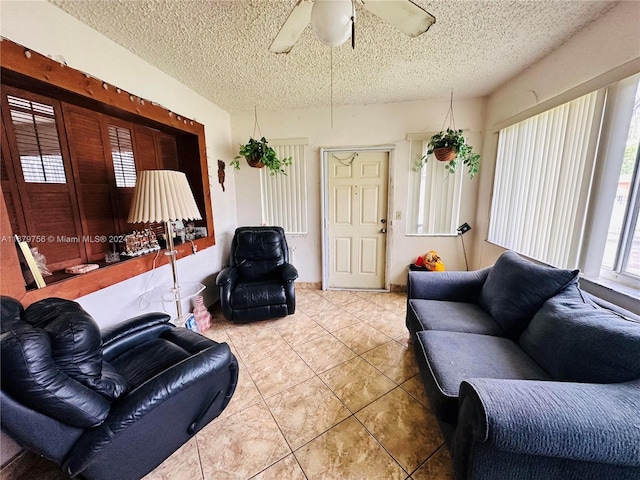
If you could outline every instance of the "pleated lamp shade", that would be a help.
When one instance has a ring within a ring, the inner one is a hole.
[[[128,223],[139,223],[162,222],[181,220],[198,220],[202,218],[199,211],[185,174],[181,172],[168,170],[150,170],[138,172],[134,196],[128,219]]]

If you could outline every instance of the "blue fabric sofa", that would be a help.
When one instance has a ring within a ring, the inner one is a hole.
[[[492,267],[473,272],[409,272],[408,286],[407,322],[424,386],[452,454],[456,479],[545,479],[580,480],[599,479],[640,480],[640,318],[628,312],[610,310],[578,287],[578,272],[538,265],[523,259],[513,252],[505,252]]]

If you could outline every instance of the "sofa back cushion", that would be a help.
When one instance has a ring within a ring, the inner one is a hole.
[[[44,330],[50,336],[51,354],[58,369],[73,379],[105,396],[110,399],[117,398],[127,389],[126,379],[113,371],[103,374],[102,343],[101,334],[98,326],[94,319],[77,303],[69,300],[58,298],[48,298],[31,304],[24,312],[24,319],[36,328]]]
[[[274,276],[274,270],[288,261],[288,250],[282,227],[240,227],[236,231],[232,246],[232,255],[231,264],[237,266],[242,279],[250,281],[266,279]]]
[[[26,325],[26,326],[2,334],[0,342],[2,389],[13,398],[28,408],[49,416],[67,425],[84,428],[96,426],[104,420],[109,412],[110,406],[108,400],[98,393],[76,381],[60,370],[53,359],[50,336],[44,330]]]
[[[595,383],[616,383],[640,379],[640,324],[599,306],[587,299],[576,285],[571,285],[558,295],[548,300],[536,314],[519,340],[520,347],[553,378],[560,381]]]
[[[535,264],[522,258],[514,252],[508,251],[499,257],[495,264],[491,269],[480,293],[478,304],[488,312],[509,338],[516,339],[527,326],[530,320],[546,301],[568,285],[577,281],[579,270],[571,271]]]

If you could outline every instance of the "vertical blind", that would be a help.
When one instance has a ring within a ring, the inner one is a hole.
[[[558,267],[573,268],[577,266],[585,220],[585,214],[592,177],[597,139],[602,114],[603,92],[594,92],[503,129],[499,133],[496,169],[488,238],[490,242],[518,252],[529,257]]]
[[[279,159],[292,157],[292,164],[284,168],[286,175],[280,174],[270,175],[266,168],[261,169],[262,218],[263,224],[281,226],[287,234],[307,234],[307,206],[305,150],[307,142],[301,138],[296,140],[273,140],[269,143],[274,149]]]
[[[426,154],[428,146],[428,139],[411,139],[410,144],[410,158],[411,166],[409,184],[407,234],[437,235],[448,235],[455,234],[458,223],[462,181],[461,168],[455,173],[451,174],[444,168],[446,163],[437,161],[432,154],[425,165],[418,170],[416,166],[419,162],[421,157]]]

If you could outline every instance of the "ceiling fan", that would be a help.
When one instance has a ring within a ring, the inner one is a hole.
[[[435,17],[411,0],[298,0],[296,4],[270,46],[269,51],[276,53],[289,53],[306,27],[310,22],[314,32],[321,42],[330,46],[337,46],[342,44],[351,36],[354,48],[355,4],[359,3],[366,9],[411,37],[416,37],[427,31],[435,22]]]

